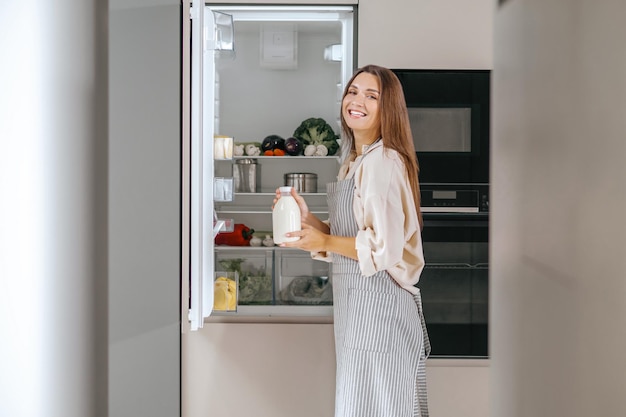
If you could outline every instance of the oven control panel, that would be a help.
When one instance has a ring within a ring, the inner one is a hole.
[[[423,213],[489,213],[489,189],[488,184],[421,184],[421,208]]]

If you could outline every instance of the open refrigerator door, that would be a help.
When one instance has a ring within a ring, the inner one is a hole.
[[[190,276],[188,317],[192,331],[202,327],[205,318],[211,314],[213,307],[214,258],[213,254],[214,238],[224,224],[216,219],[214,208],[214,192],[213,139],[215,132],[215,62],[220,51],[233,51],[233,30],[232,17],[226,14],[214,11],[199,0],[193,0],[191,10],[191,98],[191,122],[190,159],[191,163],[190,192]]]

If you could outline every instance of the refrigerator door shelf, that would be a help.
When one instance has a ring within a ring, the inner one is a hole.
[[[217,51],[234,52],[234,28],[232,15],[216,11],[212,11],[215,23],[213,36],[206,36],[206,48]],[[205,31],[212,30],[205,26]]]
[[[234,183],[233,178],[216,177],[214,180],[214,195],[213,200],[217,202],[232,202],[234,199],[234,195],[233,191],[234,187]]]

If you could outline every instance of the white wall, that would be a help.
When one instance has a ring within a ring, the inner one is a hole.
[[[0,6],[0,92],[0,338],[0,416],[15,417],[106,417],[107,413],[107,146],[107,1],[75,0],[58,2],[3,2]]]
[[[626,385],[626,334],[624,328],[626,285],[626,221],[625,163],[626,149],[626,50],[623,46],[626,30],[623,20],[626,10],[625,2],[509,0],[496,13],[492,153],[492,274],[491,299],[492,351],[491,416],[626,416],[624,393]]]

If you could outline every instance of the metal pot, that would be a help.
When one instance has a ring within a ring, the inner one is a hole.
[[[257,192],[257,185],[259,173],[257,166],[257,159],[238,159],[233,166],[233,174],[236,192],[247,193],[253,193]]]
[[[317,174],[311,173],[285,173],[284,176],[284,186],[292,186],[297,192],[302,193],[317,193]]]

